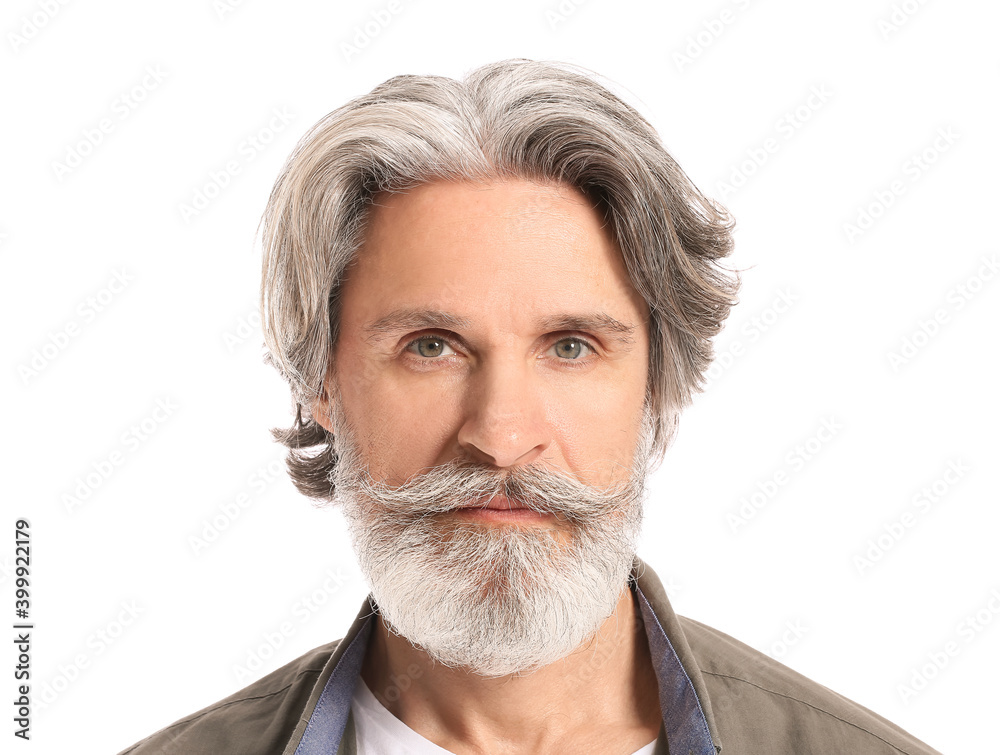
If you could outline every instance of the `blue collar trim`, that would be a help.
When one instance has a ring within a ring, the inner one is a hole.
[[[712,740],[706,717],[689,676],[680,661],[670,640],[641,589],[636,589],[658,685],[660,706],[671,755],[716,755],[716,749]]]

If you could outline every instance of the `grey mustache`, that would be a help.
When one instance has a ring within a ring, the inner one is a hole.
[[[611,514],[642,495],[642,478],[633,473],[623,482],[604,487],[590,486],[564,473],[535,465],[514,468],[501,472],[483,465],[463,460],[452,460],[413,477],[401,486],[391,487],[373,478],[362,468],[348,480],[340,479],[339,485],[367,498],[387,511],[410,515],[444,513],[486,502],[493,497],[502,495],[540,513],[551,514],[568,521],[591,519]]]

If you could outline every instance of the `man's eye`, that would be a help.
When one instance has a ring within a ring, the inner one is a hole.
[[[455,353],[443,338],[432,336],[428,336],[414,341],[408,346],[408,350],[422,357],[429,358],[433,358]]]
[[[567,338],[559,341],[553,346],[556,356],[565,359],[572,360],[576,360],[586,355],[585,350],[594,351],[588,343],[578,338]]]

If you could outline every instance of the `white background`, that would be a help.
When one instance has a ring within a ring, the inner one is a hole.
[[[3,624],[13,624],[13,521],[23,516],[32,522],[33,715],[31,743],[14,742],[10,702],[3,714],[3,751],[111,753],[344,632],[365,596],[338,512],[314,510],[288,483],[267,430],[290,423],[288,391],[263,362],[256,309],[260,257],[254,234],[271,185],[298,136],[328,111],[399,72],[460,76],[479,64],[510,56],[580,63],[608,77],[658,128],[666,145],[700,188],[729,205],[738,223],[735,265],[745,270],[741,300],[717,346],[732,357],[685,415],[678,440],[653,480],[642,554],[667,584],[677,611],[722,629],[885,716],[944,752],[982,751],[994,739],[1000,640],[997,480],[999,281],[983,260],[997,260],[998,8],[990,2],[622,2],[476,4],[435,0],[359,3],[92,2],[60,4],[7,2],[0,19],[3,106],[1,233],[4,427]],[[951,641],[958,650],[918,693],[901,691]],[[938,482],[952,461],[966,471],[929,506],[914,504],[922,488]],[[743,500],[783,471],[785,484],[734,527]],[[12,700],[14,657],[5,641],[2,700]],[[826,419],[840,427],[828,442],[809,442]],[[877,216],[859,235],[846,231],[863,210]],[[872,540],[880,558],[868,568],[856,561]],[[182,213],[199,191],[212,196],[197,214]],[[930,337],[922,334],[939,309],[944,321]],[[906,338],[920,348],[893,364]],[[225,179],[212,180],[232,160],[238,169]],[[792,465],[798,443],[812,458]],[[894,180],[904,191],[885,200]]]

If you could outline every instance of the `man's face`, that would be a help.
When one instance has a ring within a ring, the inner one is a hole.
[[[424,185],[405,194],[380,195],[372,212],[365,243],[342,288],[341,326],[332,374],[342,401],[341,410],[359,442],[373,478],[398,486],[425,469],[460,457],[502,469],[534,463],[565,471],[587,484],[606,485],[628,474],[640,432],[647,378],[648,341],[646,304],[631,286],[619,252],[589,201],[573,188],[515,180],[487,185],[441,182]]]
[[[333,401],[315,413],[333,431],[340,458],[332,481],[381,615],[392,628],[440,662],[492,677],[527,671],[564,658],[595,633],[615,609],[625,588],[641,517],[642,491],[653,428],[644,406],[647,339],[644,302],[631,290],[616,248],[602,230],[595,210],[574,190],[519,181],[494,185],[434,184],[387,198],[375,211],[364,248],[344,287],[342,329],[327,390]]]

